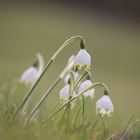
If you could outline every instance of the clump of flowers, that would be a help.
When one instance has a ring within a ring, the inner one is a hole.
[[[82,122],[84,122],[85,118],[85,101],[88,97],[94,104],[95,94],[96,88],[101,87],[103,90],[103,95],[96,103],[96,108],[97,112],[101,118],[105,116],[110,116],[111,113],[113,113],[114,109],[112,102],[109,96],[109,91],[107,87],[104,83],[100,82],[95,82],[95,81],[92,77],[91,71],[92,67],[91,62],[91,57],[89,53],[87,51],[85,47],[85,43],[84,39],[80,36],[75,36],[65,41],[55,53],[48,62],[44,68],[44,63],[43,58],[41,54],[37,54],[37,62],[32,66],[27,69],[22,75],[20,79],[20,83],[24,83],[27,85],[31,85],[31,88],[21,102],[14,112],[13,117],[14,118],[19,111],[23,108],[23,112],[28,108],[28,104],[29,100],[31,102],[34,91],[44,74],[48,69],[54,61],[59,53],[71,43],[76,40],[80,40],[80,49],[77,54],[70,57],[66,66],[60,74],[52,84],[44,93],[43,95],[35,105],[28,115],[25,117],[24,124],[27,124],[32,122],[37,114],[38,114],[40,107],[52,91],[60,81],[63,81],[64,85],[65,86],[61,88],[59,92],[59,97],[60,103],[54,112],[49,114],[47,118],[44,118],[44,119],[41,124],[42,126],[46,125],[48,120],[49,120],[62,110],[65,110],[67,118],[67,123],[69,127],[69,121],[70,115],[72,110],[76,108],[80,105],[83,111],[82,110],[83,114]],[[75,119],[74,125],[75,127],[75,123],[77,119]]]
[[[90,54],[86,51],[84,42],[82,41],[80,45],[81,49],[80,50],[75,57],[75,55],[72,55],[69,59],[68,64],[68,66],[72,59],[73,63],[73,67],[71,67],[66,75],[65,77],[64,75],[64,81],[65,85],[60,91],[60,99],[61,103],[70,102],[68,101],[72,99],[73,98],[86,100],[83,98],[90,97],[92,101],[95,97],[95,88],[89,88],[94,84],[91,80],[92,76],[90,71],[92,67],[91,66],[91,58]],[[104,115],[110,116],[110,115],[114,110],[114,108],[111,100],[109,96],[107,87],[103,84],[102,86],[104,89],[104,94],[96,103],[96,109],[98,114],[102,117],[106,116]],[[95,84],[96,86],[96,83]]]

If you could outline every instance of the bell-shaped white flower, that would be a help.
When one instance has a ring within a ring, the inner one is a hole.
[[[60,101],[64,102],[68,100],[70,95],[70,85],[68,83],[66,86],[61,89],[59,94],[60,96]],[[76,93],[74,91],[72,94],[72,97],[75,97],[76,95]]]
[[[70,78],[70,73],[68,73],[64,78],[64,82],[67,84]],[[76,72],[72,71],[73,77],[74,75],[74,80],[76,80],[78,78],[79,74],[80,73]]]
[[[87,80],[83,82],[82,82],[79,87],[79,93],[83,92],[84,91],[92,85],[92,84],[91,80]],[[92,100],[95,96],[95,89],[94,88],[90,90],[89,90],[83,94],[84,97],[88,97],[87,96],[91,97]]]
[[[28,85],[33,85],[41,74],[43,70],[44,66],[44,63],[43,58],[41,54],[37,54],[37,63],[35,63],[35,65],[30,67],[24,71],[22,75],[21,74],[20,82],[25,84]]]
[[[60,96],[60,102],[63,103],[64,103],[69,100],[70,94],[70,85],[67,84],[64,88],[61,89],[59,94]],[[71,107],[71,109],[74,108],[75,104],[74,100],[73,102],[70,103]],[[72,96],[72,98],[77,96],[76,92],[74,91],[71,96]]]
[[[96,103],[96,108],[99,114],[103,117],[105,115],[110,116],[110,115],[114,110],[114,108],[111,100],[108,95],[105,95],[99,99]]]
[[[90,68],[91,62],[91,58],[87,51],[85,49],[81,49],[76,56],[75,61],[75,67],[77,70],[81,70],[82,68],[86,70],[89,70]]]
[[[37,79],[37,76],[38,72],[37,68],[33,67],[29,67],[22,75],[20,80],[21,82],[26,84],[27,85],[33,84]]]

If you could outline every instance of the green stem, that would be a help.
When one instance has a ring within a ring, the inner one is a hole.
[[[27,94],[23,99],[14,113],[12,117],[12,120],[14,118],[19,111],[24,105],[28,99],[28,97],[29,99],[31,95],[38,84],[43,76],[50,66],[60,52],[67,46],[74,41],[79,39],[84,41],[84,39],[80,36],[75,36],[65,41],[55,53],[49,61],[47,65],[45,67],[43,71],[37,80],[33,85],[30,90],[29,90]]]
[[[81,106],[80,106],[78,111],[74,120],[73,127],[74,129],[76,127],[76,123],[81,109]]]
[[[84,124],[85,111],[85,99],[83,95],[82,96],[82,118],[83,116],[82,124]]]
[[[105,137],[106,139],[107,135],[107,130],[102,116],[100,115],[99,115],[103,126]]]
[[[33,109],[27,121],[28,121],[33,117],[31,116],[35,116],[34,115],[44,101],[51,92],[61,79],[59,76],[54,82],[45,93],[41,98],[34,108]]]
[[[79,83],[88,73],[87,71],[83,73],[82,73],[76,80],[74,84],[74,86],[72,92],[75,91],[76,88]]]
[[[71,105],[70,102],[67,106],[67,128],[69,131],[70,125],[70,113]]]
[[[98,122],[99,118],[99,116],[94,123],[90,131],[89,136],[91,135]]]
[[[98,82],[93,84],[92,85],[82,92],[75,97],[71,98],[71,99],[61,106],[55,111],[51,114],[50,114],[48,118],[43,121],[42,123],[43,127],[45,123],[54,116],[66,106],[70,103],[75,100],[81,95],[90,90],[93,88],[98,87],[96,86],[102,87],[107,90],[108,89],[106,85],[104,83]]]

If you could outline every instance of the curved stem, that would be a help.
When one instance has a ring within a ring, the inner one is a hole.
[[[73,37],[72,37],[64,42],[60,47],[55,53],[49,61],[47,65],[45,67],[43,71],[39,77],[38,77],[37,81],[36,81],[28,92],[27,94],[23,99],[14,113],[12,117],[12,120],[14,118],[19,111],[24,105],[28,99],[28,97],[29,99],[31,95],[41,79],[52,63],[60,52],[67,46],[71,43],[76,40],[80,40],[79,39],[83,41],[84,39],[80,36],[75,36]]]
[[[107,136],[107,131],[105,123],[101,115],[99,115],[103,126],[104,132],[105,137],[104,135],[105,139]]]
[[[44,101],[53,89],[58,83],[61,79],[59,76],[50,87],[41,98],[34,108],[33,109],[27,121],[29,121],[34,115]]]
[[[74,129],[76,127],[76,123],[81,109],[81,106],[80,106],[78,111],[74,120],[73,127]]]
[[[44,61],[42,56],[39,52],[36,56],[38,60],[39,64],[38,72],[37,76],[38,78],[41,74],[43,70],[44,66]]]
[[[76,80],[74,84],[73,91],[72,92],[76,89],[79,83],[88,73],[88,71],[87,71],[83,73],[76,79]]]
[[[98,82],[91,85],[91,86],[82,92],[77,95],[77,96],[72,98],[64,104],[61,106],[55,111],[51,114],[50,114],[48,118],[43,121],[42,123],[43,127],[45,123],[54,116],[66,106],[70,103],[76,99],[81,95],[90,90],[93,88],[98,87],[96,86],[102,87],[108,91],[108,88],[107,87],[104,83]]]

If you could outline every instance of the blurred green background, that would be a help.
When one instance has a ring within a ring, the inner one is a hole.
[[[140,30],[138,24],[131,22],[130,24],[130,19],[116,18],[88,10],[89,9],[67,7],[53,4],[45,6],[36,5],[32,6],[6,6],[0,9],[0,86],[7,83],[12,82],[15,78],[19,78],[22,72],[34,62],[36,53],[40,52],[44,57],[46,63],[53,54],[66,39],[75,35],[80,35],[84,37],[86,42],[86,47],[92,58],[92,67],[93,81],[101,81],[107,84],[110,90],[112,101],[114,102],[115,112],[113,116],[118,124],[118,115],[120,120],[120,125],[124,120],[127,121],[133,113],[138,118],[140,117],[140,113],[139,109],[140,105],[140,92],[139,88],[140,80]],[[40,92],[44,91],[58,75],[67,63],[67,60],[71,54],[76,54],[78,51],[79,42],[74,42],[69,48],[64,50],[58,57],[53,65],[46,74],[40,85]],[[63,85],[59,85],[55,92],[57,94],[62,86]]]

